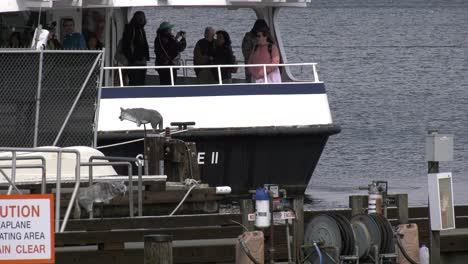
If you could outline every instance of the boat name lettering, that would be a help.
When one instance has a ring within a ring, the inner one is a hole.
[[[205,157],[208,163],[209,160],[211,162],[207,164],[218,164],[219,158],[219,152],[198,152],[197,161],[198,164],[205,164]]]

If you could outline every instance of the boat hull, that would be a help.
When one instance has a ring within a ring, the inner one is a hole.
[[[207,129],[195,129],[173,135],[175,138],[196,143],[198,153],[197,158],[200,170],[200,177],[203,183],[207,183],[212,186],[230,186],[234,193],[241,193],[268,184],[277,184],[283,187],[289,187],[304,190],[308,184],[329,136],[339,132],[340,128],[335,125],[322,125],[320,126],[283,127],[270,127]],[[100,146],[127,140],[135,139],[143,136],[140,131],[123,133],[101,133],[99,137]],[[143,152],[143,142],[137,142],[132,144],[102,150],[106,155],[135,156]]]

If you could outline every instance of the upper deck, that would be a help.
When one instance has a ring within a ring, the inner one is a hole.
[[[168,6],[181,7],[212,7],[216,6],[221,7],[260,7],[264,6],[277,7],[305,7],[311,0],[206,0],[202,1],[184,0],[139,0],[137,1],[131,0],[58,0],[10,0],[0,6],[0,13],[5,12],[12,12],[36,10],[40,8],[68,9],[71,8],[109,8],[132,7]]]
[[[102,88],[100,104],[98,131],[107,131],[132,130],[138,129],[134,123],[126,121],[122,122],[116,121],[121,109],[140,108],[157,110],[164,118],[164,124],[188,121],[195,122],[197,128],[223,128],[326,125],[333,124],[324,84],[319,79],[315,63],[291,63],[289,64],[240,64],[234,65],[242,69],[252,67],[262,67],[266,73],[267,67],[275,66],[281,68],[283,72],[286,67],[305,67],[310,71],[309,78],[301,80],[284,77],[282,83],[269,83],[267,78],[264,83],[248,83],[243,77],[245,72],[241,70],[237,74],[237,78],[233,78],[233,83],[226,83],[220,78],[219,83],[207,84],[199,84],[193,73],[193,68],[208,68],[217,69],[217,74],[221,76],[221,69],[227,67],[233,67],[233,65],[199,65],[161,66],[103,67],[104,71],[114,71],[114,83]],[[159,85],[158,76],[150,75],[154,78],[148,78],[146,84],[142,86],[125,86],[123,78],[123,70],[148,68],[148,72],[159,68],[178,69],[182,72],[182,77],[178,77],[176,82],[171,74],[171,85]]]

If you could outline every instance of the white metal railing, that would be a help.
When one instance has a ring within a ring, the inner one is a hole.
[[[13,188],[17,193],[22,194],[16,183],[17,170],[22,169],[42,169],[41,182],[41,193],[45,195],[47,182],[46,159],[42,156],[20,156],[17,154],[32,153],[51,153],[57,155],[55,186],[55,233],[64,232],[70,216],[72,207],[80,205],[75,204],[79,191],[81,180],[81,167],[89,166],[89,186],[93,185],[93,172],[92,168],[98,166],[126,166],[128,169],[129,193],[129,211],[130,217],[134,217],[133,180],[133,167],[132,163],[139,160],[134,158],[118,157],[91,156],[88,162],[82,162],[80,152],[75,149],[51,148],[22,148],[0,147],[0,152],[11,153],[11,156],[0,157],[0,161],[11,161],[11,165],[5,164],[0,164],[0,173],[8,183],[8,195],[12,194]],[[75,158],[75,180],[73,190],[62,223],[60,223],[61,211],[62,179],[62,154],[72,154]],[[142,216],[143,207],[142,206],[142,165],[137,162],[138,170],[138,216]],[[40,160],[42,164],[18,164],[17,162],[27,160]],[[11,170],[11,175],[9,176],[4,171],[5,168]],[[93,160],[104,160],[107,162],[96,162]],[[92,211],[88,217],[93,218]]]
[[[11,161],[12,161],[11,170],[10,187],[15,187],[16,174],[17,166],[17,160],[19,160],[17,156],[18,152],[26,152],[33,153],[42,152],[53,153],[57,155],[57,162],[56,185],[55,208],[55,232],[64,232],[66,226],[79,189],[80,183],[80,165],[81,155],[79,151],[72,149],[50,148],[21,148],[1,147],[0,152],[10,152],[12,156]],[[63,220],[62,225],[60,225],[60,206],[61,188],[62,154],[65,153],[75,155],[75,183],[70,200],[65,213]],[[42,189],[44,189],[45,176],[43,176],[42,181]],[[6,178],[8,178],[6,175],[2,175]],[[11,193],[10,189],[8,193]]]
[[[173,73],[173,69],[192,69],[213,68],[217,68],[217,72],[219,80],[219,85],[223,85],[222,79],[221,68],[244,68],[259,67],[263,67],[265,83],[268,84],[267,71],[267,67],[280,67],[303,66],[311,66],[312,69],[313,79],[306,82],[320,83],[317,71],[317,63],[287,63],[283,64],[239,64],[217,65],[182,65],[160,66],[113,66],[103,67],[104,70],[117,70],[119,74],[120,87],[124,87],[123,74],[122,70],[143,69],[170,69],[171,86],[175,86],[175,82]]]

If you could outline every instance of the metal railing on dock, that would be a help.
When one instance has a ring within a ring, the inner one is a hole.
[[[140,160],[134,158],[114,157],[91,156],[88,162],[81,162],[81,155],[78,150],[57,148],[0,148],[0,152],[11,152],[11,157],[0,157],[0,161],[11,161],[11,165],[0,165],[0,172],[3,177],[8,183],[8,195],[12,194],[13,189],[17,192],[21,194],[21,190],[17,187],[17,170],[22,169],[41,169],[41,194],[46,193],[47,185],[46,159],[41,156],[18,156],[18,154],[31,153],[53,153],[57,155],[57,171],[55,181],[55,232],[64,232],[68,222],[72,208],[75,204],[81,181],[81,166],[89,166],[89,185],[93,185],[93,172],[92,168],[98,166],[127,166],[128,170],[129,186],[129,216],[134,218],[133,179],[133,161],[138,165],[138,216],[142,216],[142,166],[139,162]],[[74,185],[71,197],[68,203],[65,215],[62,222],[60,221],[62,186],[62,153],[75,154],[75,162]],[[38,159],[42,164],[17,164],[18,161],[33,161]],[[9,176],[4,171],[4,169],[11,169],[11,175]],[[105,162],[94,162],[94,160],[108,160]],[[94,217],[91,211],[90,218]]]
[[[80,173],[81,155],[78,150],[57,148],[4,148],[0,148],[0,152],[11,152],[12,154],[11,178],[9,181],[11,185],[10,187],[13,187],[18,190],[15,184],[16,178],[17,168],[17,156],[18,152],[23,152],[35,153],[39,152],[54,153],[57,155],[57,169],[56,180],[55,215],[55,232],[64,232],[75,200],[80,186]],[[75,182],[71,197],[63,220],[62,225],[60,225],[60,212],[61,182],[62,160],[62,153],[66,153],[75,155],[76,164],[75,167]],[[44,190],[46,182],[47,175],[43,176],[41,189]],[[5,178],[9,178],[7,175],[2,173]],[[10,189],[8,193],[11,193]]]

